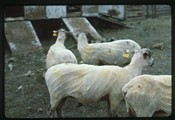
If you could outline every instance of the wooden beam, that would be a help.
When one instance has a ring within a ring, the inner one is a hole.
[[[73,37],[77,40],[76,34],[81,32],[85,32],[90,34],[95,40],[100,41],[103,39],[101,36],[90,23],[86,18],[82,17],[75,17],[73,18],[62,18],[68,29],[73,33]]]
[[[8,44],[10,47],[11,52],[14,53],[23,53],[29,51],[33,51],[37,50],[42,49],[41,43],[40,42],[30,21],[17,21],[13,22],[5,22],[5,37],[7,40]]]

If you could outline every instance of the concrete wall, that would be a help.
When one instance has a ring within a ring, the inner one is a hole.
[[[25,13],[24,11],[25,15],[25,18],[30,19],[35,19],[50,18],[55,18],[66,17],[67,15],[66,6],[26,6],[24,7],[25,11],[24,9]]]
[[[98,16],[98,6],[96,5],[83,5],[81,11],[82,9],[82,16]]]
[[[67,15],[66,6],[46,6],[46,14],[47,18],[55,18],[66,17]]]
[[[24,6],[24,18],[29,19],[39,19],[46,18],[46,15],[45,6]]]
[[[85,16],[83,17],[90,16],[98,16],[100,12],[101,13],[104,13],[120,19],[124,19],[125,18],[126,20],[131,18],[134,19],[140,18],[145,19],[145,18],[154,16],[156,13],[156,16],[167,15],[171,13],[171,7],[168,5],[82,5],[81,9],[80,14],[76,14],[73,16]],[[24,17],[24,19],[45,19],[50,18],[48,19],[54,18],[67,17],[68,15],[66,5],[63,5],[59,6],[23,6],[25,10],[20,13],[25,15],[20,17]],[[12,17],[15,17],[15,14],[17,11],[10,9],[12,11],[8,11],[9,13],[13,12],[14,14]],[[19,15],[16,14],[16,17],[19,17]],[[6,13],[7,16],[10,17],[8,14]],[[155,6],[154,8],[152,7]],[[5,12],[7,12],[6,10]]]
[[[120,19],[124,19],[125,17],[125,9],[124,5],[99,5],[98,8],[98,12],[100,13],[104,13],[117,18]]]

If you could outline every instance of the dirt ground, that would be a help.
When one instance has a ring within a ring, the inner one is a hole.
[[[5,77],[4,81],[5,85],[5,89],[4,94],[5,98],[5,116],[9,118],[48,118],[47,111],[48,106],[49,102],[49,96],[47,88],[43,75],[46,71],[45,64],[45,60],[47,52],[49,48],[55,41],[54,39],[50,40],[41,41],[43,46],[43,51],[34,52],[30,52],[22,54],[10,54],[6,52],[5,57]],[[142,74],[172,74],[171,69],[172,58],[171,45],[171,16],[163,16],[157,18],[151,19],[151,18],[143,20],[129,21],[124,23],[130,27],[129,29],[96,29],[100,34],[107,39],[111,38],[120,39],[130,39],[134,40],[139,43],[142,47],[146,47],[152,49],[152,56],[155,60],[155,64],[151,67],[147,67],[143,69]],[[101,102],[97,104],[91,104],[79,107],[76,107],[77,103],[69,99],[63,107],[64,117],[107,117],[106,108],[106,102]],[[79,62],[80,60],[80,56],[77,50],[76,42],[70,35],[65,43],[67,48],[73,51]],[[120,117],[126,117],[125,107],[121,105],[120,112]],[[163,48],[153,48],[153,44],[154,45],[158,43],[163,43]],[[13,66],[12,70],[7,66],[11,63]]]

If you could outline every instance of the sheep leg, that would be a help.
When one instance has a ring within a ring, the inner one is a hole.
[[[117,114],[116,105],[117,107],[116,103],[112,103],[111,105],[110,103],[110,109],[111,107],[110,112],[111,116],[109,117],[117,117]]]
[[[63,117],[62,112],[62,107],[64,103],[65,103],[67,98],[63,98],[59,103],[57,107],[56,108],[57,117]]]
[[[167,113],[161,110],[154,112],[153,117],[163,117],[167,116]]]
[[[112,115],[110,111],[110,105],[109,94],[108,94],[104,96],[99,100],[107,102],[107,113],[110,118]]]
[[[134,113],[129,107],[129,117],[135,117]]]
[[[108,98],[107,103],[107,112],[109,117],[112,117],[112,114],[110,110],[111,109],[110,106],[110,102]]]
[[[122,99],[118,99],[121,97],[114,95],[110,95],[109,99],[110,101],[110,110],[111,114],[110,112],[111,116],[109,117],[115,117],[119,116],[117,115],[118,113],[117,109],[119,108],[119,104],[121,100]]]

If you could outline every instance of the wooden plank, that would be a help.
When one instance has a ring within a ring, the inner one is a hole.
[[[13,53],[22,53],[30,51],[34,51],[37,50],[42,49],[41,43],[40,42],[30,21],[16,21],[14,22],[5,22],[5,36],[7,40],[9,45],[12,52]]]
[[[98,9],[99,13],[104,14],[106,14],[110,16],[116,17],[118,19],[124,20],[125,18],[125,14],[124,16],[125,12],[125,8],[124,5],[99,5],[98,7],[99,11]]]
[[[137,17],[138,16],[143,17],[144,15],[142,11],[139,11],[135,12],[130,12],[126,15],[127,19],[129,17]]]
[[[98,16],[98,6],[96,5],[83,5],[81,9],[82,15],[83,16]]]
[[[57,18],[66,17],[67,15],[66,6],[65,5],[59,6],[55,6],[51,5],[53,6],[46,6],[46,14],[47,18],[51,19],[52,18]]]
[[[64,22],[68,28],[73,34],[73,37],[77,40],[76,34],[81,32],[85,32],[90,34],[95,40],[100,41],[103,39],[101,36],[89,22],[86,18],[82,17],[76,17],[72,18],[62,18]]]
[[[116,16],[110,16],[109,14],[103,13],[99,13],[99,15],[105,17],[109,18],[113,18],[117,20],[122,20],[120,19]]]
[[[25,15],[24,15],[26,19],[42,19],[47,18],[46,15],[46,10],[45,6],[24,6],[24,11]]]
[[[98,18],[104,20],[115,24],[123,28],[128,28],[125,24],[118,21],[119,20],[114,19],[111,17],[105,16],[107,17],[103,16],[99,16]]]
[[[129,11],[142,11],[143,7],[142,5],[126,5],[126,10]]]

